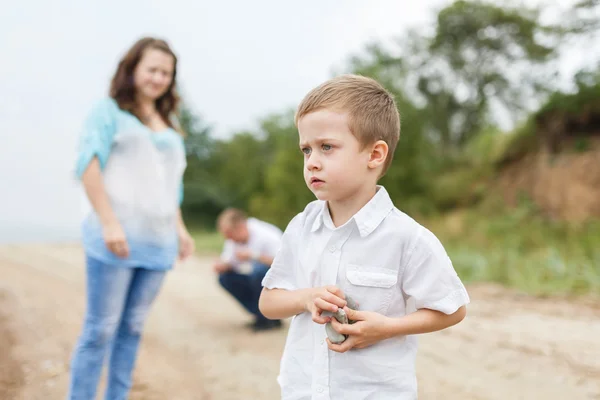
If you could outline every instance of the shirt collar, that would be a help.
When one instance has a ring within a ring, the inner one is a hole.
[[[351,218],[355,223],[359,231],[361,237],[367,236],[374,231],[394,207],[393,203],[386,189],[382,186],[378,185],[376,194],[371,199],[368,203],[364,206]],[[311,228],[311,232],[316,232],[323,224],[330,229],[335,229],[329,211],[326,201],[322,201],[322,207]]]

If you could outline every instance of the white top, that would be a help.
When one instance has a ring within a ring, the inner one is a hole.
[[[80,178],[93,158],[97,157],[100,163],[106,192],[115,213],[125,232],[131,253],[127,259],[121,259],[108,250],[104,242],[99,218],[91,206],[82,226],[82,240],[86,253],[108,264],[133,267],[143,267],[153,269],[170,269],[175,262],[178,252],[177,217],[182,198],[182,181],[186,163],[184,142],[181,136],[170,127],[155,133],[144,125],[131,113],[121,110],[112,98],[105,98],[95,104],[86,119],[81,133],[75,175]]]
[[[266,222],[253,218],[247,218],[247,224],[249,235],[248,242],[244,244],[228,239],[224,242],[224,247],[221,256],[221,260],[233,266],[234,270],[240,268],[243,264],[235,255],[236,251],[243,249],[248,249],[261,255],[266,255],[271,257],[275,256],[281,244],[281,240],[283,232],[276,226]]]
[[[360,310],[377,312],[390,317],[400,317],[420,308],[428,308],[450,314],[469,302],[469,297],[441,243],[432,233],[395,207],[385,189],[379,185],[376,195],[343,226],[335,229],[325,201],[314,201],[291,221],[284,234],[281,248],[263,281],[263,287],[289,290],[330,285],[336,285],[358,302]],[[310,314],[306,312],[293,317],[289,330],[278,379],[284,400],[318,399],[345,400],[374,399],[412,400],[418,398],[415,368],[417,341],[415,336],[394,337],[363,349],[352,349],[345,353],[333,352],[327,348],[325,326],[313,322]]]

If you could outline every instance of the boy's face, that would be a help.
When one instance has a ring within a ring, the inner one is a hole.
[[[377,175],[373,168],[379,165],[376,161],[374,165],[372,159],[371,146],[366,146],[362,150],[359,142],[349,129],[348,122],[348,114],[322,109],[308,114],[299,119],[298,125],[300,148],[304,155],[304,176],[306,184],[319,200],[338,202],[346,200],[364,188],[368,188],[376,182]]]

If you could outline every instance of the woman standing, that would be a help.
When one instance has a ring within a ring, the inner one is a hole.
[[[81,179],[92,209],[82,225],[82,240],[86,255],[87,279],[87,306],[83,330],[73,354],[68,399],[94,399],[106,355],[108,367],[106,400],[127,399],[144,323],[150,308],[161,287],[166,271],[172,268],[177,258],[184,259],[194,252],[194,243],[183,222],[180,207],[183,194],[182,178],[186,163],[183,138],[173,125],[179,98],[176,92],[176,76],[177,58],[166,42],[152,38],[143,38],[134,44],[120,62],[112,80],[109,97],[101,100],[93,107],[84,124],[75,174]]]

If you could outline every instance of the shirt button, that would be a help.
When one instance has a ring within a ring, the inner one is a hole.
[[[332,246],[329,248],[330,252],[335,252],[336,251],[336,247],[334,246]]]
[[[323,392],[323,388],[322,387],[318,387],[317,390],[318,393],[322,393]]]

